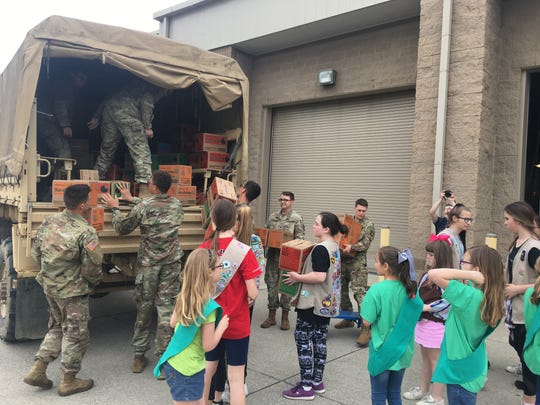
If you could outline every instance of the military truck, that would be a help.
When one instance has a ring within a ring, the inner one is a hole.
[[[227,133],[231,157],[221,170],[194,169],[193,180],[201,195],[214,176],[230,176],[238,183],[246,178],[247,156],[248,80],[235,60],[151,34],[53,15],[32,29],[0,78],[0,337],[7,341],[41,338],[47,330],[47,305],[41,286],[34,280],[39,268],[30,256],[31,248],[38,227],[44,218],[60,209],[48,199],[40,197],[40,190],[49,187],[53,178],[60,176],[76,178],[78,169],[91,169],[99,147],[99,131],[90,131],[86,125],[91,113],[107,95],[136,78],[173,91],[171,95],[157,103],[154,110],[154,137],[150,142],[154,163],[185,163],[181,152],[193,132]],[[70,141],[73,159],[62,159],[47,155],[38,148],[39,99],[51,97],[57,79],[75,71],[83,71],[89,80],[77,98],[81,101],[73,127],[73,137]],[[97,296],[121,289],[128,289],[133,285],[134,265],[140,237],[138,230],[126,236],[117,236],[111,225],[112,214],[105,209],[104,229],[98,232],[104,255],[104,280],[96,289]],[[204,232],[200,206],[188,207],[180,234],[181,244],[185,252],[194,249],[203,239]],[[122,149],[116,154],[115,168],[129,170],[129,153]]]

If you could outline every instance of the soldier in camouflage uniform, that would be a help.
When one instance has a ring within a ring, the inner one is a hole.
[[[144,355],[150,347],[150,329],[153,319],[154,304],[157,310],[157,329],[155,337],[155,355],[159,358],[169,343],[173,331],[169,324],[180,285],[181,260],[183,253],[179,241],[179,229],[184,217],[183,207],[179,200],[167,194],[172,182],[170,174],[163,171],[155,171],[151,178],[149,187],[152,197],[141,199],[132,196],[127,186],[121,188],[122,198],[136,204],[127,217],[123,216],[118,207],[120,202],[109,194],[102,195],[105,204],[113,210],[113,226],[118,234],[128,234],[140,225],[141,244],[139,249],[135,285],[135,298],[137,306],[137,316],[132,343],[135,354],[132,371],[138,373],[142,372],[149,361]]]
[[[44,388],[52,388],[52,381],[46,377],[46,366],[61,354],[62,379],[59,388],[59,395],[64,396],[88,390],[93,387],[93,379],[83,380],[74,377],[81,370],[81,362],[89,343],[88,322],[90,318],[89,311],[89,295],[94,290],[94,286],[102,280],[102,255],[96,231],[86,222],[90,209],[87,203],[90,190],[89,186],[82,184],[70,186],[65,190],[64,197],[66,208],[63,212],[52,215],[45,219],[39,228],[32,249],[32,257],[41,267],[36,279],[43,287],[50,308],[49,329],[35,356],[34,366],[23,381],[28,384]]]
[[[57,81],[53,82],[52,97],[43,96],[38,99],[38,133],[38,148],[42,154],[50,155],[54,157],[67,158],[71,158],[71,153],[68,140],[73,135],[72,126],[73,111],[78,91],[85,86],[87,79],[87,75],[82,72],[78,71],[70,74],[69,80]]]
[[[346,311],[353,311],[353,306],[349,297],[349,283],[359,310],[367,289],[368,276],[366,255],[375,234],[374,224],[369,218],[365,216],[368,208],[368,202],[364,199],[358,199],[355,203],[355,209],[354,220],[362,226],[361,233],[358,242],[351,245],[345,245],[344,254],[342,254],[341,279],[341,310]],[[362,326],[361,333],[356,343],[361,347],[365,347],[369,343],[370,337],[370,329]],[[334,326],[338,329],[341,329],[354,326],[354,321],[342,320]],[[356,252],[355,256],[346,255],[352,250]]]
[[[282,294],[280,300],[278,291],[279,273],[279,263],[280,249],[274,248],[268,248],[267,255],[267,262],[264,279],[268,290],[268,307],[269,311],[268,318],[261,324],[261,328],[267,328],[276,324],[276,311],[281,305],[282,311],[282,316],[280,330],[288,330],[290,326],[288,318],[288,314],[290,310],[290,298],[286,295]],[[280,211],[271,214],[267,222],[265,227],[269,229],[277,229],[285,231],[293,235],[293,239],[304,239],[305,235],[305,227],[302,217],[293,210],[295,199],[293,192],[285,191],[281,193],[279,200],[281,208]]]
[[[154,104],[168,93],[167,89],[160,88],[141,80],[137,80],[106,99],[98,109],[89,125],[90,130],[96,127],[101,119],[101,133],[102,141],[95,168],[99,171],[100,179],[105,179],[106,172],[113,161],[114,155],[122,138],[127,146],[131,155],[135,172],[135,180],[144,190],[144,195],[148,195],[146,190],[151,176],[151,154],[147,139],[154,137],[152,126]]]

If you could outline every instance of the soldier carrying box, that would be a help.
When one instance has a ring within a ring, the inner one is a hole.
[[[280,306],[282,309],[281,330],[288,330],[290,327],[288,316],[290,308],[290,297],[282,294],[280,300],[278,291],[279,273],[279,262],[280,250],[276,248],[268,248],[267,257],[267,263],[265,275],[265,280],[268,290],[268,307],[269,311],[267,319],[261,324],[261,328],[268,328],[276,323],[276,311]],[[303,220],[301,216],[292,209],[295,201],[294,193],[287,191],[283,191],[280,196],[279,200],[281,209],[270,215],[265,227],[269,229],[280,230],[290,233],[293,239],[304,239],[305,235],[305,228]]]

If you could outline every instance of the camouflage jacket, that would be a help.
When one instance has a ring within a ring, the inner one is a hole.
[[[94,287],[102,278],[102,254],[96,231],[87,222],[82,216],[65,211],[46,217],[38,229],[36,238],[32,247],[32,257],[41,267],[36,279],[43,287],[46,294],[56,298],[66,298],[84,295],[92,292]]]
[[[129,83],[125,88],[110,96],[103,101],[94,115],[96,117],[100,117],[105,109],[109,110],[114,117],[119,120],[134,120],[142,123],[145,128],[152,128],[154,104],[161,99],[166,94],[166,90],[142,81],[138,80]]]
[[[179,240],[179,229],[184,217],[183,207],[179,200],[166,194],[157,194],[145,199],[135,199],[135,206],[125,219],[119,210],[113,210],[113,224],[115,231],[121,235],[128,234],[140,225],[141,243],[138,253],[138,264],[144,266],[149,266],[167,264],[180,261],[183,255]]]
[[[283,230],[293,234],[294,239],[305,239],[305,228],[304,224],[303,219],[300,215],[293,210],[287,214],[283,215],[280,210],[272,214],[271,214],[266,224],[266,228],[271,229],[279,230]]]
[[[358,253],[353,257],[343,255],[343,261],[362,261],[365,265],[367,262],[367,257],[366,259],[367,252],[375,236],[375,230],[374,223],[368,218],[365,215],[362,220],[358,220],[354,217],[355,221],[362,225],[360,237],[357,243],[352,244],[351,249],[356,251]]]

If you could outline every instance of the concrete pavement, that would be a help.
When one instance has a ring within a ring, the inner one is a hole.
[[[166,383],[153,379],[150,368],[138,375],[130,372],[132,353],[130,342],[135,313],[135,306],[130,292],[120,292],[98,299],[92,299],[91,343],[83,363],[83,368],[80,374],[83,378],[92,377],[95,381],[95,388],[87,392],[64,398],[59,397],[56,392],[60,376],[59,361],[52,363],[48,373],[54,384],[52,390],[42,390],[28,386],[21,381],[33,362],[33,356],[40,342],[34,341],[11,344],[0,342],[0,362],[1,366],[0,391],[0,405],[32,404],[36,405],[47,404],[168,404],[172,402]],[[263,330],[259,326],[266,316],[266,290],[262,289],[255,307],[249,356],[247,381],[250,392],[246,403],[259,405],[290,404],[294,402],[281,397],[281,392],[294,384],[300,378],[293,335],[295,315],[291,316],[291,331],[280,331],[279,325]],[[326,393],[315,397],[314,404],[370,404],[369,376],[367,370],[368,349],[358,349],[354,343],[360,330],[353,328],[338,330],[332,326],[338,321],[332,320],[328,337],[328,359],[325,376]],[[508,364],[517,364],[517,357],[507,342],[507,330],[501,325],[488,339],[488,348],[491,368],[485,389],[479,393],[477,404],[520,404],[520,392],[512,385],[516,378],[503,370]],[[403,390],[419,383],[421,357],[416,352],[412,366],[406,371]],[[376,276],[370,274],[370,283],[376,282]],[[414,401],[403,400],[404,404],[415,405]],[[157,359],[150,355],[153,364]]]

